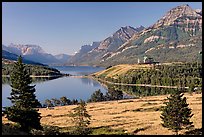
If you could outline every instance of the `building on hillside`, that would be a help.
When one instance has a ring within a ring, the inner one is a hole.
[[[153,58],[152,58],[145,56],[144,55],[144,60],[143,60],[145,64],[150,64],[154,62]]]
[[[140,64],[140,59],[138,57],[138,64]]]
[[[150,57],[144,56],[143,63],[146,64],[155,64],[159,65],[161,63],[159,62],[154,61],[154,59]]]

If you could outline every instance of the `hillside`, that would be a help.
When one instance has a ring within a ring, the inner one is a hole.
[[[125,27],[122,27],[111,36],[93,46],[89,46],[89,50],[86,52],[79,52],[70,59],[70,64],[83,65],[92,65],[105,66],[123,64],[135,64],[139,58],[141,60],[145,56],[153,58],[156,61],[164,63],[165,62],[201,62],[202,55],[198,53],[202,52],[202,14],[201,10],[196,10],[192,9],[189,5],[182,5],[174,8],[168,11],[165,15],[152,25],[146,28],[142,27],[135,29],[129,26]]]
[[[109,127],[113,129],[123,129],[127,132],[131,134],[140,135],[172,135],[173,133],[169,130],[161,126],[160,112],[160,108],[163,104],[164,100],[169,95],[162,95],[158,96],[145,97],[137,99],[133,99],[114,101],[101,102],[93,103],[87,103],[87,109],[88,113],[92,116],[91,121],[90,127]],[[72,109],[76,107],[76,105],[69,105],[71,106],[55,107],[54,109],[40,108],[39,111],[42,117],[41,124],[46,125],[50,125],[62,127],[63,132],[70,128],[68,127],[73,126],[70,118],[68,114]],[[202,94],[198,94],[194,93],[192,94],[185,93],[184,96],[187,97],[187,102],[192,110],[193,116],[191,120],[196,128],[202,128]],[[3,123],[9,122],[3,117],[2,118]]]
[[[18,57],[18,55],[14,54],[4,50],[2,50],[2,63],[12,63],[13,61],[17,61]],[[23,63],[27,64],[40,65],[44,66],[44,64],[37,62],[25,59],[24,57],[23,59]]]
[[[107,78],[109,77],[117,79],[119,75],[120,76],[126,74],[126,72],[131,71],[129,70],[142,69],[149,69],[153,67],[152,65],[146,64],[139,64],[141,65],[137,64],[122,64],[114,66],[113,66],[107,69],[97,72],[91,75],[95,77],[100,77]]]
[[[54,77],[58,76],[62,76],[62,75],[58,69],[57,71],[57,69],[46,66],[39,65],[25,64],[25,66],[32,77],[33,76],[37,76],[41,77],[43,76],[50,77],[54,76]],[[6,60],[2,61],[2,76],[7,76],[11,74],[14,66],[14,62],[9,60]]]
[[[115,32],[110,36],[103,40],[99,42],[93,42],[93,44],[91,45],[86,45],[82,46],[78,53],[75,54],[68,62],[69,64],[82,65],[88,65],[86,64],[92,65],[96,64],[102,60],[104,60],[110,56],[113,53],[123,44],[129,40],[134,34],[136,34],[144,29],[143,25],[137,28],[134,28],[130,26],[121,27],[121,28]]]
[[[91,75],[92,78],[98,81],[102,84],[108,85],[108,87],[113,87],[114,90],[118,90],[131,95],[139,97],[142,96],[158,95],[165,94],[169,94],[175,92],[175,90],[182,88],[186,92],[191,92],[197,89],[202,89],[202,64],[198,63],[182,63],[176,62],[174,63],[164,63],[159,65],[143,64],[134,64],[136,65],[125,64],[113,66],[101,71],[95,73]]]
[[[174,62],[178,61],[185,62],[194,62],[198,61],[201,62],[201,56],[199,53],[202,49],[202,14],[197,12],[187,5],[181,5],[170,10],[160,19],[154,24],[141,32],[134,35],[125,43],[119,47],[117,51],[104,61],[101,61],[100,64],[106,66],[109,64],[115,65],[116,64],[127,63],[131,63],[131,64],[136,62],[138,58],[140,59],[145,56],[152,57],[155,61],[164,62]]]

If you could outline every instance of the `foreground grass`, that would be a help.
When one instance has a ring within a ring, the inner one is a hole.
[[[90,127],[94,129],[92,134],[96,135],[101,134],[127,134],[150,135],[170,135],[175,134],[167,129],[163,127],[162,128],[160,116],[161,113],[160,108],[163,104],[164,100],[169,95],[161,95],[159,96],[154,96],[144,97],[137,99],[130,99],[126,100],[112,101],[92,103],[87,103],[87,109],[88,113],[92,116],[91,121]],[[38,110],[40,111],[42,117],[41,120],[41,124],[46,125],[58,126],[65,132],[74,125],[68,115],[71,110],[77,106],[75,105],[69,105],[71,106],[56,107],[53,109],[42,108]],[[192,110],[193,116],[190,121],[193,121],[195,128],[202,128],[202,94],[198,94],[194,93],[193,94],[185,93],[184,95],[187,99],[189,106]],[[3,122],[6,123],[9,121],[2,117]]]

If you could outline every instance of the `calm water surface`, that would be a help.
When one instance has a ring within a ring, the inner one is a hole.
[[[38,82],[34,82],[36,91],[35,93],[38,100],[42,103],[44,103],[44,100],[47,99],[55,98],[59,99],[60,97],[65,96],[70,99],[82,99],[86,101],[86,100],[90,98],[91,94],[95,91],[99,89],[104,93],[108,90],[99,83],[98,82],[91,79],[85,78],[62,77],[60,77],[60,78],[49,80]],[[91,73],[99,71],[105,69],[100,67],[82,66],[57,66],[52,68],[56,68],[59,70],[63,73],[68,73],[74,75],[87,75]],[[6,98],[10,96],[11,89],[10,85],[7,83],[2,84],[2,106],[10,106],[11,104],[10,100]]]
[[[34,82],[36,91],[35,93],[38,100],[43,104],[46,99],[50,99],[55,98],[59,99],[60,97],[65,96],[70,99],[82,99],[86,101],[89,99],[93,92],[94,92],[99,89],[105,94],[108,90],[98,82],[88,78],[65,77],[61,77],[56,79],[48,80],[44,78],[35,78]],[[128,86],[124,86],[114,85],[114,89],[117,90],[123,91],[123,98],[131,98],[135,96],[149,96],[156,95],[167,94],[175,92],[176,89],[163,88],[147,87]],[[56,66],[58,67],[54,67],[61,71],[62,73],[66,73],[74,75],[87,75],[94,72],[99,71],[105,69],[103,68],[98,67],[82,66]],[[10,106],[11,104],[10,100],[6,98],[10,96],[11,89],[10,85],[8,83],[8,79],[4,78],[3,80],[2,78],[2,106]],[[106,85],[110,87],[112,85]]]

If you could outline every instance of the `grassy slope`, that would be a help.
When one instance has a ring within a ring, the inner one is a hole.
[[[128,131],[128,133],[133,133],[137,128],[137,132],[134,134],[143,134],[141,135],[147,134],[151,135],[160,134],[173,134],[171,131],[161,126],[161,121],[160,116],[161,112],[159,109],[163,104],[164,99],[169,95],[162,95],[158,96],[145,97],[138,99],[132,99],[116,101],[112,101],[93,103],[88,103],[87,106],[88,113],[92,116],[91,121],[90,127],[97,127],[108,126],[114,129],[118,129],[120,128],[124,129]],[[77,105],[69,105],[71,106],[56,107],[50,110],[46,108],[38,109],[42,116],[41,123],[43,124],[63,127],[67,127],[72,126],[71,118],[67,114]],[[197,94],[193,93],[192,95],[186,93],[183,95],[187,97],[187,102],[189,103],[189,107],[191,108],[194,115],[191,119],[197,129],[202,127],[202,94]],[[6,118],[2,118],[3,122],[7,122]]]
[[[132,65],[128,64],[120,64],[122,65],[118,65],[111,67],[111,68],[100,71],[93,74],[94,75],[96,76],[105,75],[105,77],[111,77],[115,78],[120,75],[125,74],[128,70],[135,69],[148,69],[154,66],[147,64],[142,64],[140,65],[136,64]]]

